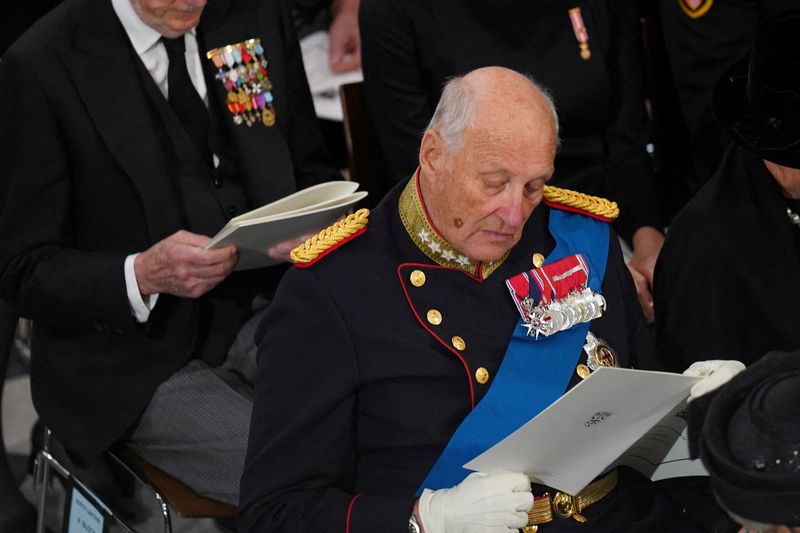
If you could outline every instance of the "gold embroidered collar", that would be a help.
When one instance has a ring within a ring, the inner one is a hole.
[[[469,258],[451,246],[441,235],[428,217],[419,188],[419,171],[411,178],[399,198],[399,214],[402,222],[411,239],[422,252],[433,261],[441,266],[457,269],[480,279],[486,278],[503,263],[508,256],[510,251],[506,252],[499,260],[488,262],[475,261]]]

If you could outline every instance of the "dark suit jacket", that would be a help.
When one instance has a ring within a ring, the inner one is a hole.
[[[239,294],[224,317],[230,327],[205,332],[200,325],[204,299],[190,300],[162,295],[146,325],[137,324],[130,311],[124,283],[123,259],[186,227],[186,219],[203,218],[176,194],[174,152],[165,140],[165,128],[144,88],[150,82],[108,0],[69,0],[43,19],[8,50],[0,64],[0,159],[2,166],[0,237],[0,286],[4,296],[35,322],[32,380],[35,407],[65,444],[87,458],[108,446],[133,424],[159,383],[189,360],[198,342],[231,336],[249,312],[248,301]],[[251,208],[338,174],[323,162],[324,152],[288,11],[280,0],[210,0],[197,33],[202,51],[260,36],[269,62],[277,119],[276,126],[235,126],[224,106],[224,90],[204,56],[210,101],[227,126],[240,182]],[[257,274],[263,281],[278,274],[264,270]]]
[[[658,352],[667,367],[679,371],[695,361],[709,359],[738,359],[749,365],[771,350],[791,351],[800,347],[800,321],[796,309],[800,296],[800,247],[797,242],[800,229],[790,223],[780,188],[760,158],[734,145],[725,156],[719,170],[673,221],[656,268],[655,300]]]

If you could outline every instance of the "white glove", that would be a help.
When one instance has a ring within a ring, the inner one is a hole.
[[[528,519],[527,513],[533,505],[533,497],[529,478],[525,474],[506,471],[500,471],[490,474],[472,473],[459,484],[451,488],[436,490],[425,489],[419,499],[419,518],[426,533],[516,533],[518,529],[526,526]]]
[[[745,365],[741,362],[736,360],[709,360],[695,362],[682,373],[684,375],[704,378],[695,383],[692,387],[687,401],[690,402],[698,397],[713,391],[726,383],[741,371],[745,369]]]

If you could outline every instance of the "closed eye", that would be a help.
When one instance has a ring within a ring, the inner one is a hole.
[[[527,193],[533,195],[539,193],[543,189],[544,181],[537,180],[527,183],[525,188]]]
[[[508,182],[507,180],[484,180],[484,187],[488,190],[492,192],[497,192],[501,190],[505,187]]]

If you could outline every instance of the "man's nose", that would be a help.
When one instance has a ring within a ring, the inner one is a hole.
[[[518,191],[508,190],[504,196],[502,206],[498,209],[497,213],[508,228],[517,228],[524,224],[527,214],[525,210],[524,194]]]

